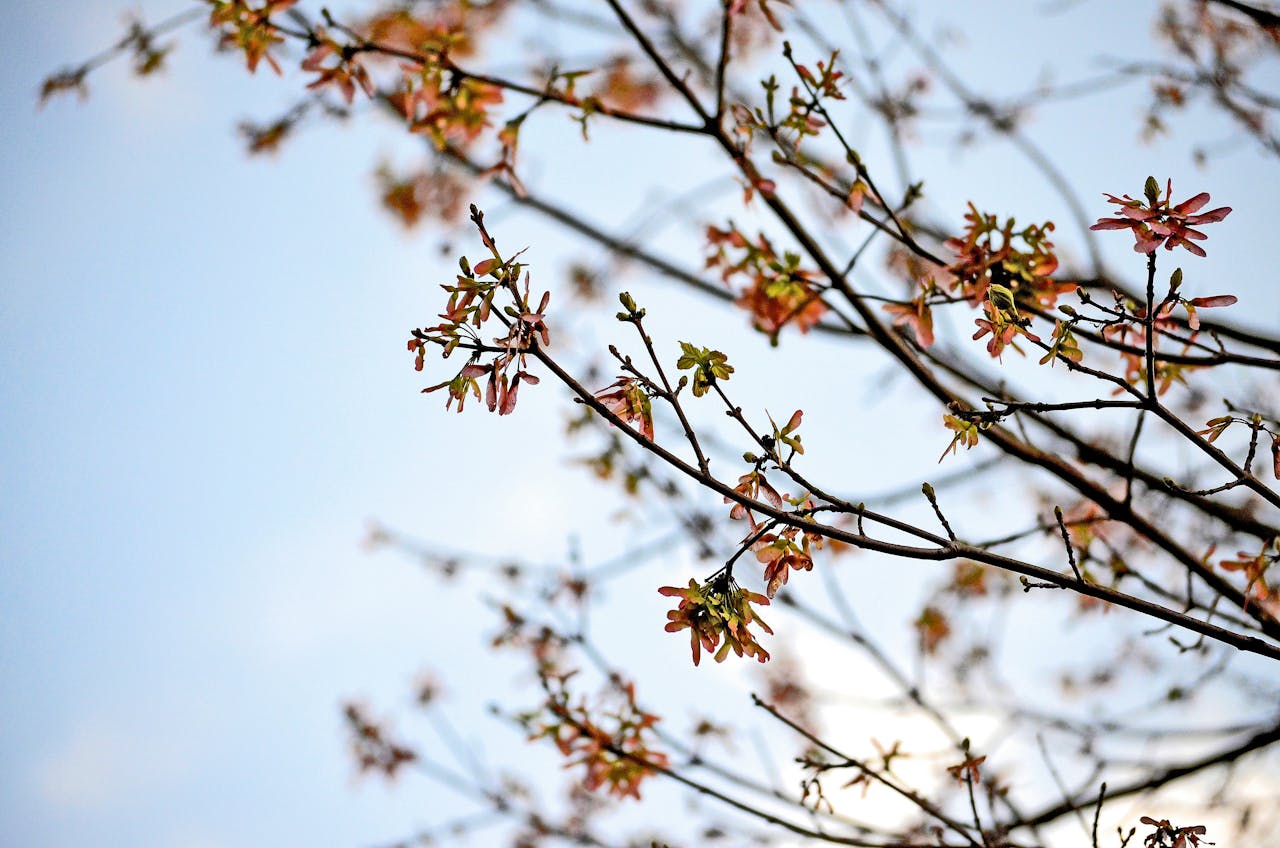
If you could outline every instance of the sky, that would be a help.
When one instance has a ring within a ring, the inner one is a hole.
[[[405,234],[379,209],[370,174],[377,161],[406,151],[385,123],[305,131],[276,159],[247,159],[233,126],[287,103],[288,85],[211,55],[205,37],[183,32],[170,69],[158,79],[134,80],[120,64],[92,76],[88,101],[60,100],[37,110],[35,93],[46,74],[95,52],[116,38],[125,4],[84,0],[50,4],[11,0],[0,40],[0,186],[0,580],[0,842],[36,846],[163,844],[183,848],[316,844],[361,845],[400,837],[450,804],[420,784],[358,780],[345,749],[338,706],[350,696],[399,706],[414,675],[436,665],[505,673],[484,648],[478,608],[398,556],[370,554],[361,544],[374,520],[452,548],[554,560],[576,535],[590,559],[603,559],[652,530],[608,521],[619,499],[565,464],[563,395],[527,392],[510,423],[483,414],[445,415],[404,352],[406,330],[430,319],[453,262],[425,238]],[[1176,188],[1206,189],[1238,211],[1211,244],[1212,273],[1249,297],[1243,317],[1264,326],[1280,319],[1280,296],[1247,261],[1274,216],[1275,201],[1254,176],[1258,159],[1245,143],[1201,173],[1174,144],[1144,149],[1133,140],[1132,116],[1078,112],[1038,123],[1033,130],[1067,150],[1068,164],[1089,168],[1083,196],[1138,190],[1147,173],[1174,172]],[[958,210],[978,183],[980,206],[1058,217],[1057,201],[994,144],[966,154],[920,153],[920,172],[940,172],[935,203]],[[588,147],[564,163],[539,164],[539,185],[597,181],[592,211],[621,228],[644,206],[640,179]],[[999,3],[980,3],[971,14],[1008,34],[995,60],[974,66],[978,86],[1053,52],[1031,16],[1006,15]],[[709,344],[736,345],[747,362],[763,361],[764,345],[744,336],[738,316],[709,317],[698,326]],[[507,242],[569,253],[563,235],[499,209]],[[886,462],[851,469],[873,491],[901,470]],[[680,579],[690,564],[680,557],[658,564],[645,581]],[[1055,39],[1094,37],[1086,15],[1076,14]],[[653,322],[664,338],[690,331],[683,314]],[[634,155],[637,175],[665,155],[658,141]],[[153,21],[185,4],[147,0],[140,8]],[[546,127],[546,145],[570,143],[575,126]],[[461,733],[482,746],[492,730],[468,719]],[[839,447],[842,435],[816,427],[812,444]],[[657,287],[650,303],[680,305],[682,296]],[[464,715],[488,696],[462,692],[458,709]],[[821,374],[799,377],[794,396],[821,385]],[[910,427],[889,437],[908,445],[924,431]],[[685,647],[663,643],[659,661],[682,656]],[[1133,261],[1122,244],[1108,253],[1110,262]],[[673,249],[691,237],[671,232]]]

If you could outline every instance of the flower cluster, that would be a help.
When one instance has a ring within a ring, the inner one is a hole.
[[[1009,288],[999,284],[991,284],[986,289],[987,300],[982,304],[986,319],[974,319],[978,329],[971,338],[978,340],[989,334],[991,336],[987,344],[988,353],[994,358],[1000,358],[1006,346],[1010,346],[1021,353],[1015,342],[1016,336],[1021,335],[1033,342],[1039,342],[1040,338],[1028,330],[1029,319],[1023,319],[1017,308],[1015,296]]]
[[[1192,227],[1224,220],[1233,209],[1224,206],[1201,214],[1195,214],[1209,202],[1210,194],[1202,192],[1176,205],[1171,204],[1171,180],[1167,181],[1165,193],[1161,198],[1158,184],[1153,177],[1148,177],[1144,189],[1144,199],[1135,199],[1126,194],[1119,198],[1109,194],[1105,195],[1110,202],[1118,205],[1120,217],[1099,219],[1090,229],[1095,230],[1130,229],[1135,237],[1134,251],[1141,253],[1152,253],[1162,245],[1169,251],[1180,245],[1197,256],[1206,256],[1206,251],[1193,242],[1206,239],[1206,234]]]
[[[989,336],[987,351],[997,359],[1019,334],[1039,342],[1026,328],[1028,323],[1020,317],[1017,306],[1020,302],[1052,309],[1060,295],[1077,289],[1077,283],[1052,278],[1059,265],[1049,234],[1055,229],[1052,222],[1019,227],[1012,216],[1002,222],[996,215],[981,212],[969,202],[964,233],[944,243],[958,257],[947,266],[926,267],[919,259],[901,251],[890,252],[891,268],[919,286],[917,295],[909,301],[883,305],[896,326],[910,327],[920,347],[930,347],[935,341],[931,306],[954,299],[945,293],[949,292],[984,310],[986,317],[975,320],[978,328],[974,340]]]
[[[802,455],[805,451],[801,442],[801,436],[796,432],[802,422],[803,410],[796,410],[786,423],[780,429],[770,414],[769,419],[772,431],[771,437],[775,446],[785,445],[790,448],[793,453]]]
[[[594,396],[610,411],[626,422],[636,425],[640,434],[650,441],[654,441],[653,415],[651,398],[641,383],[633,377],[622,375],[612,384]]]
[[[793,87],[787,103],[788,112],[780,121],[776,117],[775,92],[778,86],[773,78],[765,82],[767,106],[771,124],[775,123],[779,129],[795,132],[794,145],[798,149],[806,136],[817,136],[827,123],[815,114],[817,105],[822,99],[844,100],[845,96],[840,89],[840,81],[844,74],[834,68],[837,54],[833,53],[827,62],[818,61],[816,74],[803,64],[794,65],[795,71],[804,83],[803,97],[799,87]]]
[[[968,598],[985,596],[989,593],[988,580],[992,571],[981,564],[971,560],[962,560],[954,563],[952,579],[945,589],[959,597]]]
[[[737,297],[736,304],[751,313],[754,327],[769,336],[772,343],[777,343],[779,333],[787,325],[793,323],[804,333],[817,324],[828,309],[820,296],[814,272],[800,267],[800,255],[787,251],[780,257],[764,234],[751,241],[735,226],[726,230],[708,226],[707,237],[711,253],[706,261],[707,268],[720,268],[722,279],[727,283],[737,277],[746,278],[747,286]]]
[[[437,61],[426,61],[421,66],[403,65],[401,88],[390,97],[390,102],[407,121],[411,132],[428,136],[440,150],[450,147],[464,147],[475,141],[490,124],[490,111],[503,101],[502,91],[496,86],[469,78]]]
[[[638,73],[632,66],[631,58],[624,54],[612,57],[599,71],[602,79],[594,98],[605,103],[610,108],[634,111],[654,104],[662,94],[663,88],[660,79]]]
[[[1207,832],[1207,828],[1202,825],[1179,827],[1172,825],[1168,819],[1157,820],[1147,815],[1140,818],[1141,823],[1156,828],[1153,832],[1144,838],[1143,844],[1148,848],[1196,848],[1203,842],[1208,845],[1215,844],[1202,839]]]
[[[488,375],[485,399],[489,409],[505,416],[514,410],[520,383],[537,384],[540,379],[526,370],[527,356],[535,347],[550,345],[546,316],[550,293],[544,293],[536,310],[530,305],[529,274],[525,273],[523,293],[518,286],[523,266],[512,259],[504,259],[483,225],[483,215],[473,204],[471,216],[492,256],[472,266],[464,256],[459,262],[462,273],[453,285],[441,285],[450,295],[440,324],[422,329],[414,329],[407,349],[415,354],[415,369],[423,370],[427,345],[432,344],[442,347],[442,357],[447,357],[460,347],[472,351],[469,362],[453,378],[422,390],[426,394],[447,387],[450,398],[447,409],[456,398],[461,412],[467,394],[480,398],[479,378]],[[494,300],[501,294],[513,301],[496,312],[507,332],[489,344],[484,343],[477,332],[495,313]],[[491,354],[490,362],[480,362],[485,354]]]
[[[882,308],[894,316],[893,326],[910,326],[918,344],[923,348],[929,348],[935,341],[932,312],[928,302],[932,290],[926,290],[905,304],[893,303],[885,304]]]
[[[418,755],[406,746],[391,740],[384,728],[368,716],[360,705],[351,702],[344,709],[344,717],[351,735],[351,743],[360,772],[372,771],[381,773],[388,778],[394,778],[402,767],[418,759]]]
[[[1074,290],[1076,284],[1057,281],[1051,278],[1059,263],[1048,235],[1055,229],[1052,222],[1019,228],[1012,216],[1001,223],[994,214],[980,212],[969,202],[964,235],[947,240],[946,245],[958,258],[947,267],[943,282],[975,305],[983,303],[992,284],[999,284],[1010,290],[1017,299],[1030,301],[1051,309],[1060,294]]]
[[[605,786],[610,795],[640,799],[639,788],[643,780],[666,768],[669,762],[667,755],[652,749],[649,737],[659,717],[637,707],[633,683],[620,685],[623,701],[619,707],[596,709],[594,717],[585,700],[572,704],[565,683],[571,674],[546,679],[551,689],[545,707],[548,715],[533,732],[531,739],[550,738],[563,756],[572,758],[565,767],[586,766],[582,785],[593,791]]]
[[[283,70],[269,51],[283,40],[269,20],[273,14],[284,11],[296,4],[297,0],[266,0],[255,8],[246,0],[212,0],[209,21],[211,28],[222,31],[219,46],[223,49],[238,49],[244,53],[248,69],[252,74],[263,59],[279,75]]]
[[[980,430],[985,428],[984,423],[980,418],[962,410],[956,410],[961,414],[944,414],[944,426],[955,433],[951,441],[939,458],[939,463],[949,454],[955,454],[962,445],[966,450],[971,449],[978,444]]]
[[[172,43],[162,45],[157,43],[156,34],[137,19],[130,21],[125,35],[116,45],[115,50],[127,50],[131,54],[133,71],[139,77],[149,76],[163,69],[167,58],[173,47]],[[42,107],[53,96],[74,92],[83,100],[89,95],[85,79],[92,69],[93,62],[76,67],[64,69],[54,73],[43,81],[40,89],[39,102]]]
[[[778,492],[767,480],[762,472],[758,470],[753,470],[740,477],[734,491],[757,502],[763,496],[774,508],[781,508],[783,504],[782,496]],[[753,527],[756,525],[755,519],[746,506],[726,496],[724,502],[734,504],[730,513],[730,518],[734,520],[740,520],[745,517],[750,521]],[[756,459],[753,455],[747,459]]]
[[[382,165],[375,174],[383,206],[408,230],[425,218],[452,225],[465,210],[464,201],[466,185],[455,173],[438,166],[399,175],[386,165]]]
[[[1083,358],[1083,352],[1075,336],[1070,323],[1058,320],[1052,334],[1052,342],[1047,353],[1039,360],[1039,364],[1049,363],[1053,366],[1060,357],[1070,362],[1079,363]]]
[[[987,759],[986,755],[975,757],[969,753],[968,739],[964,743],[965,760],[960,763],[946,767],[947,772],[958,782],[971,781],[975,783],[982,783],[980,767]]]
[[[772,630],[753,608],[752,604],[769,605],[769,598],[740,588],[727,571],[721,571],[703,585],[691,578],[687,588],[667,586],[659,589],[660,594],[681,599],[676,609],[668,611],[666,631],[674,633],[689,628],[693,663],[698,666],[704,647],[709,653],[713,651],[716,662],[722,662],[731,650],[738,656],[752,656],[762,663],[768,661],[770,655],[758,643],[748,627],[757,622],[765,632],[772,634]]]
[[[421,3],[413,7],[390,8],[376,14],[360,28],[369,40],[381,46],[404,52],[423,53],[444,53],[457,58],[473,55],[476,49],[475,39],[477,30],[485,29],[495,23],[505,4],[493,3],[480,7],[456,0],[434,3],[425,10]]]
[[[355,91],[358,86],[371,99],[376,93],[371,77],[352,47],[339,43],[327,35],[322,27],[317,27],[313,36],[315,44],[302,63],[301,69],[318,75],[307,87],[313,91],[332,85],[337,87],[348,104],[353,102]]]
[[[1264,542],[1258,553],[1239,551],[1236,559],[1219,561],[1219,566],[1226,571],[1240,571],[1247,580],[1245,591],[1252,599],[1272,608],[1277,597],[1276,589],[1268,585],[1265,573],[1280,560],[1280,536],[1268,542]]]
[[[565,637],[546,625],[531,622],[509,605],[501,606],[502,627],[490,640],[490,647],[508,649],[527,653],[540,677],[545,680],[560,678],[565,679],[574,672],[562,672],[569,642]]]
[[[822,547],[822,536],[803,531],[799,527],[789,526],[777,534],[767,533],[761,536],[752,547],[758,561],[765,564],[764,578],[766,583],[766,596],[772,599],[779,588],[787,583],[791,571],[808,571],[813,569],[812,549]]]
[[[306,103],[269,122],[259,123],[246,120],[238,124],[237,131],[245,142],[247,151],[251,155],[269,154],[277,152],[284,141],[294,130],[306,111]]]
[[[914,622],[913,626],[917,633],[921,649],[925,654],[932,655],[951,634],[950,622],[944,612],[935,606],[929,605],[924,608]]]

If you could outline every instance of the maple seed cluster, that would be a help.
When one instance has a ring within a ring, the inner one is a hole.
[[[1149,176],[1144,187],[1145,202],[1126,195],[1118,198],[1110,194],[1105,195],[1110,202],[1118,205],[1120,217],[1099,219],[1090,229],[1095,230],[1128,229],[1133,232],[1135,239],[1134,251],[1141,253],[1152,253],[1163,244],[1167,251],[1179,245],[1198,256],[1204,257],[1207,252],[1193,241],[1205,240],[1208,236],[1192,227],[1224,220],[1233,209],[1229,207],[1221,207],[1202,214],[1195,214],[1209,202],[1210,194],[1202,192],[1176,205],[1171,204],[1171,180],[1167,181],[1164,197],[1161,198],[1158,184],[1154,177]]]
[[[281,66],[270,52],[273,47],[283,43],[283,39],[270,21],[272,15],[284,12],[296,4],[298,0],[268,0],[255,8],[244,0],[213,0],[210,4],[209,26],[220,33],[220,48],[243,51],[248,71],[253,74],[263,59],[278,76],[283,73]]]
[[[773,344],[777,344],[779,334],[784,327],[793,323],[803,333],[815,326],[829,309],[820,297],[816,272],[801,267],[800,255],[789,251],[779,255],[768,238],[762,234],[752,241],[731,223],[727,230],[709,226],[706,235],[709,253],[706,263],[707,269],[720,269],[722,281],[728,284],[738,278],[745,278],[747,284],[734,302],[751,314],[754,328],[767,335]]]
[[[361,705],[353,703],[344,707],[344,716],[350,736],[352,748],[360,772],[377,772],[393,779],[402,768],[418,760],[418,756],[411,748],[392,739],[386,729],[370,717]]]
[[[770,598],[774,597],[779,588],[787,583],[791,571],[809,571],[813,569],[812,549],[822,547],[822,536],[804,532],[795,526],[786,528],[777,534],[767,533],[760,537],[754,547],[756,559],[765,565],[766,594]]]
[[[731,650],[738,656],[754,657],[761,663],[769,661],[770,655],[758,643],[748,627],[755,622],[770,635],[773,631],[751,606],[771,603],[765,596],[742,589],[727,571],[722,570],[702,585],[691,578],[687,588],[667,586],[659,589],[660,594],[681,599],[676,609],[667,612],[668,623],[664,630],[674,633],[689,628],[693,663],[698,666],[704,648],[709,652],[713,651],[716,662],[722,662]]]
[[[621,374],[614,383],[597,393],[595,397],[607,410],[625,422],[635,425],[639,433],[650,441],[654,441],[653,413],[650,395],[641,382],[635,378]]]
[[[1035,343],[1040,340],[1026,329],[1028,322],[1016,309],[1019,302],[1046,309],[1055,307],[1058,297],[1077,288],[1077,283],[1052,278],[1059,265],[1052,240],[1053,222],[1020,226],[1012,216],[1002,221],[996,215],[980,211],[969,202],[962,235],[946,240],[945,245],[957,258],[946,266],[912,268],[913,263],[902,257],[909,279],[918,285],[918,293],[909,301],[885,304],[882,308],[893,316],[893,325],[911,328],[918,346],[928,349],[935,341],[932,307],[961,299],[983,310],[986,318],[977,319],[974,340],[988,336],[988,354],[999,359],[1007,346],[1017,349],[1015,338],[1020,335]]]
[[[1201,844],[1214,845],[1203,838],[1207,831],[1206,827],[1201,825],[1178,827],[1170,823],[1168,819],[1157,820],[1145,815],[1140,818],[1140,822],[1156,829],[1145,838],[1143,844],[1147,848],[1198,848]]]
[[[1032,319],[1021,312],[1019,306],[1036,311],[1054,307],[1060,294],[1080,289],[1076,283],[1051,278],[1059,263],[1047,235],[1055,228],[1052,222],[1018,229],[1012,217],[1001,225],[995,216],[980,212],[970,202],[965,234],[945,243],[958,257],[952,264],[921,274],[920,293],[909,302],[885,304],[884,309],[894,315],[894,325],[910,327],[922,348],[934,342],[931,306],[945,301],[942,289],[958,294],[975,306],[980,305],[986,317],[977,319],[973,340],[987,338],[987,353],[999,360],[1007,347],[1022,353],[1016,342],[1020,337],[1046,351],[1038,363],[1079,365],[1085,357],[1075,330],[1082,322],[1100,325],[1099,332],[1105,342],[1129,347],[1121,352],[1126,382],[1137,387],[1147,382],[1148,363],[1142,352],[1148,333],[1178,332],[1180,325],[1171,318],[1176,307],[1186,310],[1191,337],[1183,340],[1185,355],[1191,348],[1200,329],[1199,309],[1233,306],[1237,299],[1229,294],[1186,298],[1178,293],[1184,275],[1179,267],[1171,276],[1168,294],[1151,308],[1154,314],[1148,317],[1146,308],[1116,294],[1115,308],[1101,308],[1116,320],[1088,319],[1069,304],[1057,307],[1068,319],[1056,319],[1050,341],[1044,342],[1030,328]],[[1120,217],[1098,219],[1092,230],[1128,229],[1135,235],[1135,251],[1152,256],[1162,244],[1168,251],[1179,245],[1202,258],[1206,252],[1195,242],[1208,238],[1193,226],[1223,221],[1232,210],[1229,206],[1198,213],[1211,199],[1206,191],[1173,205],[1170,179],[1162,195],[1155,177],[1147,177],[1143,199],[1104,195],[1119,207]],[[980,431],[997,422],[1000,417],[953,408],[943,424],[955,433],[939,461],[962,447],[969,449],[978,444]],[[1162,359],[1154,359],[1156,394],[1163,394],[1175,383],[1185,383],[1184,372],[1193,366]],[[1280,480],[1280,439],[1273,443],[1277,476]],[[1080,291],[1081,301],[1097,306],[1084,291]],[[1230,415],[1213,421],[1230,422]]]
[[[544,677],[549,692],[545,708],[547,715],[535,728],[529,739],[550,738],[563,756],[571,758],[564,767],[585,766],[584,787],[592,791],[604,787],[613,796],[640,799],[639,787],[643,781],[669,766],[667,755],[650,747],[652,728],[660,719],[657,715],[644,711],[637,705],[633,683],[616,683],[624,701],[618,708],[596,710],[594,720],[586,702],[572,703],[565,683],[577,672]]]
[[[478,399],[481,395],[479,380],[487,374],[487,385],[484,394],[487,408],[504,416],[514,411],[520,383],[537,384],[540,379],[527,370],[527,356],[538,347],[548,347],[550,339],[545,315],[551,294],[545,291],[536,310],[530,304],[529,275],[525,272],[523,292],[518,285],[524,267],[512,258],[504,259],[483,225],[483,214],[472,204],[472,219],[492,256],[472,266],[464,256],[459,263],[462,274],[457,277],[455,285],[441,285],[449,295],[445,312],[439,314],[442,323],[423,329],[413,329],[407,350],[415,354],[415,369],[423,370],[427,345],[440,345],[442,359],[460,348],[472,351],[469,361],[453,378],[424,389],[424,394],[447,388],[447,410],[457,400],[460,413],[469,394]],[[478,332],[492,317],[507,329],[505,335],[493,338],[491,345],[484,342]],[[497,308],[494,300],[501,297],[512,302]],[[489,361],[482,361],[488,353]]]

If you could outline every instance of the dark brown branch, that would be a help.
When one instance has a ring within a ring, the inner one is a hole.
[[[1114,517],[1121,517],[1234,604],[1259,620],[1267,636],[1280,641],[1280,624],[1257,604],[1250,605],[1243,594],[1205,566],[1150,522],[1143,520],[1099,486],[1083,477],[1059,458],[1035,449],[999,427],[991,427],[987,432],[989,438],[1005,451],[1051,472],[1108,511]],[[903,338],[885,327],[880,318],[840,275],[839,270],[789,207],[775,193],[762,193],[762,198],[784,227],[818,266],[833,288],[843,295],[863,322],[867,333],[931,394],[945,405],[964,404],[933,375]],[[1179,419],[1157,405],[1154,411],[1182,433],[1234,473],[1239,472],[1224,454],[1200,438]],[[674,78],[674,73],[621,8],[615,0],[607,0],[650,57],[668,79]],[[709,125],[707,130],[746,175],[750,176],[743,155],[728,136],[717,127]],[[692,92],[681,83],[675,87],[695,108],[701,109]],[[1257,484],[1268,495],[1280,504],[1280,497]]]
[[[1019,440],[1006,430],[997,426],[986,431],[986,435],[1009,455],[1046,470],[1101,507],[1110,517],[1127,525],[1150,540],[1198,577],[1215,592],[1263,623],[1264,630],[1274,638],[1280,638],[1280,628],[1272,617],[1255,604],[1248,604],[1245,595],[1158,528],[1154,520],[1143,517],[1132,508],[1131,502],[1114,498],[1105,486],[1095,482],[1070,466],[1057,452],[1051,453],[1039,450]],[[1278,533],[1276,529],[1241,510],[1164,486],[1163,477],[1138,468],[1131,473],[1149,487],[1183,500],[1241,532],[1248,532],[1262,539],[1270,539]],[[1038,424],[1072,444],[1080,461],[1099,466],[1122,476],[1129,473],[1127,462],[1090,443],[1041,413],[1026,413]],[[991,387],[955,362],[942,358],[925,349],[921,354],[940,369],[984,392],[992,392]]]
[[[716,99],[715,118],[718,123],[724,117],[725,107],[726,73],[730,59],[731,37],[733,14],[731,10],[734,0],[722,0],[721,28],[720,37],[719,57],[715,69],[715,93]]]
[[[1277,13],[1246,4],[1237,0],[1208,0],[1236,11],[1253,20],[1258,26],[1273,32],[1280,28],[1280,17]]]
[[[717,479],[705,475],[669,451],[646,438],[622,421],[541,348],[536,346],[530,352],[587,406],[620,429],[622,433],[692,480],[734,502],[788,525],[857,547],[910,559],[934,560],[971,559],[1139,612],[1223,643],[1240,650],[1280,660],[1280,647],[1253,636],[1240,634],[1150,602],[1096,584],[1079,581],[1055,571],[935,536],[931,539],[938,548],[920,548],[894,544],[831,526],[818,524],[795,514],[749,498]],[[916,527],[915,535],[927,539],[932,535]],[[887,516],[877,516],[875,520],[898,523]]]
[[[652,61],[656,68],[668,82],[682,97],[701,119],[707,130],[719,130],[712,117],[701,104],[696,95],[683,79],[679,77],[663,58],[649,38],[617,0],[606,0],[613,12],[641,49]]]
[[[1202,317],[1200,321],[1200,331],[1280,354],[1280,338],[1266,336],[1259,332],[1249,330],[1215,320]],[[1078,281],[1081,288],[1096,289],[1103,292],[1116,291],[1128,298],[1136,301],[1138,297],[1117,280],[1104,276],[1100,276]],[[1180,318],[1171,315],[1168,320],[1176,321],[1185,331],[1190,331],[1190,327]]]

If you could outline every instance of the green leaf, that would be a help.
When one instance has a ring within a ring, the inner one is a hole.
[[[716,380],[727,380],[735,369],[727,363],[727,356],[719,351],[696,347],[688,342],[679,342],[683,354],[677,361],[677,368],[681,370],[694,369],[693,378],[693,393],[696,398],[707,393]]]

